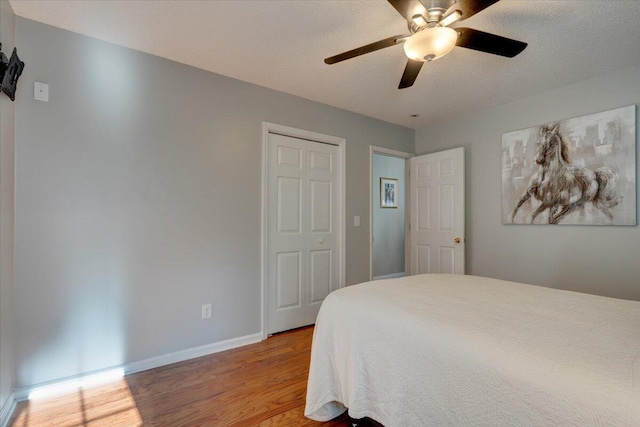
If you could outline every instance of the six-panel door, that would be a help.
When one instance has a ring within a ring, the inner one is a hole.
[[[339,182],[338,151],[337,146],[269,133],[267,152],[268,181],[267,190],[267,333],[273,333],[315,323],[318,311],[323,300],[330,292],[338,288],[338,186]]]
[[[464,148],[458,148],[441,152],[409,158],[410,176],[409,186],[411,210],[410,215],[410,274],[439,273],[464,274],[465,269],[464,252]]]

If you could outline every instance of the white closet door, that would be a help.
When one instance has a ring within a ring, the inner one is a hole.
[[[464,232],[464,148],[459,148],[436,153],[414,157],[408,160],[410,169],[410,203],[411,207],[410,218],[410,261],[409,270],[411,275],[429,273],[441,273],[464,274],[465,269]]]
[[[338,193],[337,189],[338,179],[338,147],[331,145],[306,141],[308,149],[306,182],[307,188],[307,222],[306,245],[308,265],[308,304],[305,323],[310,325],[315,322],[321,303],[330,292],[338,288],[339,281],[338,274]]]
[[[338,238],[337,234],[338,214],[338,150],[335,146],[269,133],[267,152],[268,181],[267,192],[267,333],[273,333],[315,323],[320,305],[329,292],[338,287]]]

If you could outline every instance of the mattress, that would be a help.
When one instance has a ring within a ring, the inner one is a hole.
[[[472,276],[452,275],[420,275],[350,286],[333,292],[323,302],[314,331],[305,416],[318,421],[330,420],[347,410],[352,418],[370,417],[386,426],[640,426],[640,302],[616,299]]]

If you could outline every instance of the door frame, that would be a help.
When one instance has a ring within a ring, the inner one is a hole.
[[[267,306],[266,288],[267,270],[267,237],[268,167],[267,157],[268,139],[270,133],[321,143],[329,144],[337,146],[340,160],[340,166],[338,172],[339,179],[338,192],[338,252],[338,289],[345,286],[346,234],[346,139],[263,121],[262,130],[262,161],[261,194],[261,252],[260,257],[261,314],[261,333],[263,340],[267,338]]]
[[[373,280],[373,208],[373,164],[374,154],[384,155],[390,157],[400,158],[406,160],[415,156],[415,154],[377,146],[370,145],[369,166],[369,199],[370,203],[369,212],[369,281]],[[409,211],[407,208],[408,180],[407,182],[408,172],[405,161],[405,187],[404,191],[405,215],[405,275],[406,273],[406,251],[408,243],[407,239],[408,235],[408,217]]]

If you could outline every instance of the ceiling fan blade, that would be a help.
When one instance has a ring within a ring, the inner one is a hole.
[[[457,10],[462,14],[461,20],[466,19],[481,11],[498,2],[500,0],[459,0],[454,4],[445,12],[444,16],[446,16],[453,12]]]
[[[420,1],[416,0],[387,0],[398,12],[401,15],[408,21],[411,21],[411,18],[416,15],[420,15],[427,16],[427,10]]]
[[[327,64],[333,64],[378,50],[398,44],[409,36],[400,35],[390,37],[358,48],[327,58],[323,61]]]
[[[455,29],[459,34],[456,44],[457,46],[484,52],[507,57],[513,57],[519,54],[527,47],[527,43],[480,31],[468,28],[457,28]]]
[[[406,66],[398,88],[398,89],[402,89],[410,87],[413,85],[424,63],[420,61],[416,61],[409,59]]]

